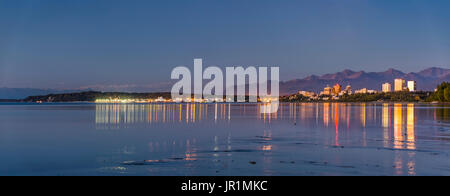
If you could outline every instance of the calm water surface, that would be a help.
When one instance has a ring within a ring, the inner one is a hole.
[[[282,104],[278,113],[270,115],[260,114],[259,105],[255,104],[40,104],[0,104],[0,175],[205,175],[450,175],[450,106],[440,105],[400,104],[351,104],[313,103],[311,104]]]

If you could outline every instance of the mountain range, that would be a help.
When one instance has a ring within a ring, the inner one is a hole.
[[[305,91],[311,91],[318,92],[322,91],[325,86],[332,86],[336,84],[340,84],[343,86],[351,85],[353,89],[359,89],[366,88],[376,90],[381,90],[382,84],[388,82],[394,85],[394,80],[397,78],[401,78],[407,80],[412,80],[416,81],[418,90],[429,91],[433,91],[437,86],[439,84],[443,82],[450,81],[450,69],[433,67],[416,73],[415,72],[407,73],[398,70],[392,69],[382,72],[370,72],[346,70],[332,74],[327,74],[320,76],[313,75],[305,78],[287,81],[280,83],[280,94],[294,94],[300,90]]]
[[[407,80],[412,80],[417,81],[417,86],[418,90],[429,91],[433,91],[439,83],[450,81],[450,69],[433,67],[416,73],[405,73],[398,70],[392,69],[382,72],[370,72],[346,70],[332,74],[327,74],[320,76],[312,75],[302,79],[297,79],[288,81],[280,82],[280,94],[284,95],[297,93],[299,90],[306,91],[311,91],[318,92],[322,91],[325,86],[332,86],[338,83],[345,87],[347,85],[351,85],[353,89],[357,89],[366,88],[376,90],[380,90],[383,83],[388,82],[393,85],[395,78],[401,78]],[[92,90],[105,91],[105,88],[93,87],[80,90],[66,90],[44,89],[22,88],[0,88],[0,99],[23,99],[30,96],[65,93],[73,93]],[[140,91],[156,92],[160,92],[164,91],[169,92],[171,87],[170,82],[164,85],[156,88],[154,86],[143,88]],[[129,91],[129,89],[121,89],[119,90]]]

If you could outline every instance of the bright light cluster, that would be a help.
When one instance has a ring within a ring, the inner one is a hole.
[[[94,102],[97,103],[177,103],[184,102],[189,103],[193,102],[198,103],[218,102],[222,102],[226,100],[222,99],[216,99],[218,98],[212,99],[202,99],[186,98],[185,100],[179,99],[180,98],[174,100],[172,99],[165,99],[162,97],[160,97],[156,99],[124,99],[116,98],[102,99],[98,99]],[[259,103],[260,102],[269,103],[273,102],[278,101],[278,98],[273,98],[267,97],[265,98],[258,98]],[[229,101],[232,99],[228,100]]]
[[[146,103],[163,102],[174,102],[170,99],[165,99],[162,97],[160,97],[156,99],[124,99],[116,98],[102,99],[98,99],[94,102],[97,103]]]

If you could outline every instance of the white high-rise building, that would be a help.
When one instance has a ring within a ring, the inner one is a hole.
[[[408,81],[407,86],[410,92],[414,92],[417,91],[417,85],[416,81]]]
[[[399,91],[403,91],[405,88],[405,80],[401,79],[395,79],[395,87],[394,85],[395,89],[393,89],[397,92]]]
[[[382,86],[382,92],[386,92],[384,93],[388,92],[391,92],[392,90],[391,84],[389,83],[384,83]]]

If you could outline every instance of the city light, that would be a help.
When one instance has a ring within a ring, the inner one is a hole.
[[[169,99],[165,99],[161,97],[160,97],[156,99],[124,99],[118,98],[100,99],[96,99],[95,103],[165,103],[174,102],[173,100]]]

